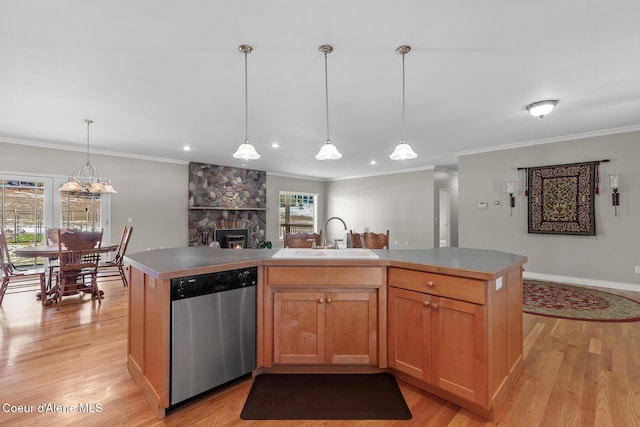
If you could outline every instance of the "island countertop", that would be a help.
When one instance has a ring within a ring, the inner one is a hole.
[[[371,250],[379,257],[375,259],[303,259],[271,258],[280,249],[250,249],[234,250],[196,246],[153,250],[126,255],[126,262],[157,279],[163,279],[261,265],[288,265],[305,266],[329,265],[336,266],[347,265],[394,266],[438,273],[463,273],[467,277],[489,280],[496,278],[515,264],[522,265],[528,261],[525,256],[493,250],[451,247],[428,249],[407,249]]]

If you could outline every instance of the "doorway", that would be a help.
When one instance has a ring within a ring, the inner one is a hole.
[[[439,191],[439,243],[438,247],[449,247],[451,244],[451,229],[450,225],[451,221],[451,199],[449,190],[440,188]]]

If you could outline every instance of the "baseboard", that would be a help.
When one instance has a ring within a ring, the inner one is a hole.
[[[640,291],[640,285],[627,283],[606,281],[584,278],[555,275],[525,271],[522,276],[526,279],[537,280],[587,286],[633,291],[637,292]]]

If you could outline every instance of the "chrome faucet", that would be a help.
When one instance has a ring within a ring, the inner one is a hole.
[[[334,216],[329,218],[325,221],[323,229],[324,229],[323,234],[324,232],[323,239],[323,247],[327,247],[327,224],[332,220],[336,219],[340,221],[344,226],[344,231],[348,230],[348,228],[344,220],[339,217]],[[335,242],[335,246],[337,250],[337,242]]]

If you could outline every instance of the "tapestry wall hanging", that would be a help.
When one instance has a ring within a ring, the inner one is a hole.
[[[529,194],[528,201],[529,216],[528,221],[528,232],[546,234],[587,235],[595,235],[595,223],[594,200],[597,178],[598,162],[587,162],[570,164],[529,168],[527,177]]]

